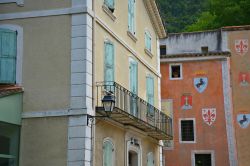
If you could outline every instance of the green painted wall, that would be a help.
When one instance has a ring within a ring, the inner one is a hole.
[[[14,124],[21,125],[21,121],[22,105],[22,93],[17,93],[19,94],[15,94],[7,96],[0,98],[0,121],[1,121]]]

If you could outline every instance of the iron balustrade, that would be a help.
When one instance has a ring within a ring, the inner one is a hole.
[[[132,116],[143,121],[159,130],[164,133],[170,135],[168,136],[172,136],[172,119],[168,116],[155,107],[133,93],[115,82],[97,82],[96,85],[96,91],[97,95],[96,106],[98,107],[102,107],[102,103],[101,101],[104,96],[107,92],[112,92],[115,98],[115,108],[113,109],[119,109],[129,114],[129,116]]]

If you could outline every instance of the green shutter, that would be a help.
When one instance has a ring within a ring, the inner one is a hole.
[[[137,117],[138,116],[137,101],[138,84],[138,67],[137,62],[133,61],[132,61],[130,63],[130,90],[134,95],[131,96],[131,101],[130,99],[131,104],[130,105],[130,113],[135,116]]]
[[[135,34],[135,1],[133,0],[128,0],[128,27],[130,32],[134,34]]]
[[[17,38],[16,31],[13,31],[4,29],[0,29],[0,83],[15,83],[16,73],[16,63],[17,45],[16,47]]]
[[[150,52],[151,50],[151,38],[148,32],[145,32],[145,43],[146,47]]]
[[[114,0],[105,0],[104,3],[104,4],[108,6],[109,8],[114,9]]]
[[[104,159],[103,164],[105,166],[113,166],[113,149],[114,151],[112,143],[109,141],[105,141],[103,147],[103,161]]]
[[[149,104],[154,105],[154,81],[153,77],[149,76],[147,78],[147,84],[146,82],[147,86],[146,84],[147,90],[147,100]]]
[[[104,77],[104,81],[107,82],[111,82],[109,81],[113,82],[114,80],[114,47],[112,43],[106,42],[105,43],[105,58],[104,63],[105,61],[104,68],[104,72],[105,70]]]
[[[147,166],[154,166],[154,163],[153,154],[151,151],[147,156]]]

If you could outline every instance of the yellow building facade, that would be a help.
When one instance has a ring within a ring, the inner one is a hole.
[[[0,61],[4,64],[3,67],[7,69],[11,68],[12,73],[2,73],[6,75],[11,74],[12,78],[7,84],[23,88],[22,115],[19,153],[19,163],[15,165],[26,166],[42,166],[109,165],[162,165],[161,155],[160,140],[165,139],[171,139],[170,124],[170,118],[160,111],[160,87],[159,39],[166,36],[155,1],[147,0],[130,0],[126,1],[120,0],[64,0],[60,1],[54,0],[5,0],[0,3],[0,27],[1,45],[4,50],[10,51],[14,50],[14,62],[11,66],[3,60],[4,56],[0,55]],[[105,113],[101,101],[107,92],[113,94],[115,101],[115,107],[109,117],[104,118]],[[3,80],[4,76],[0,75],[0,84],[6,84]],[[0,158],[6,160],[6,154],[0,154]],[[11,33],[14,38],[10,38],[7,34]]]

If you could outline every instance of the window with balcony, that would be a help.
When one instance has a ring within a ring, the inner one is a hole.
[[[109,139],[105,139],[103,143],[103,166],[113,166],[114,164],[114,146],[111,140]]]
[[[16,82],[16,67],[17,49],[17,32],[12,30],[0,28],[0,83],[9,84],[15,84]]]
[[[153,116],[154,116],[154,110],[152,106],[154,106],[154,78],[150,75],[146,77],[146,86],[147,98],[147,102],[149,103],[147,111],[148,111],[148,115]]]
[[[105,41],[104,44],[104,80],[106,83],[106,87],[104,88],[108,91],[113,91],[112,87],[109,85],[112,85],[114,80],[114,47],[113,43],[109,41]]]
[[[180,142],[183,143],[195,143],[195,123],[194,119],[180,119],[179,124],[179,132],[180,130],[179,134]]]

